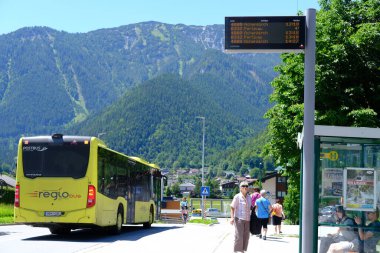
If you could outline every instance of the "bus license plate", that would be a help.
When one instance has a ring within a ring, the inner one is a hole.
[[[61,216],[62,214],[62,212],[54,211],[45,211],[44,214],[44,216],[51,217]]]

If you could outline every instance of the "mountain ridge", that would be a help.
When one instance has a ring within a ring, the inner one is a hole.
[[[192,82],[206,74],[213,77],[209,80],[231,83],[230,87],[225,86],[233,96],[237,95],[246,106],[239,111],[234,109],[237,114],[247,114],[245,124],[250,125],[253,120],[263,121],[260,117],[270,105],[268,99],[271,89],[269,83],[276,74],[270,70],[278,59],[278,55],[268,55],[265,60],[251,61],[256,55],[227,55],[223,53],[224,25],[203,26],[172,25],[156,22],[144,22],[115,28],[101,29],[85,33],[73,34],[44,27],[23,28],[5,35],[0,35],[0,50],[5,53],[0,55],[0,117],[5,120],[0,121],[0,143],[6,143],[0,158],[9,161],[15,148],[11,143],[22,135],[34,135],[65,131],[101,112],[121,98],[128,90],[145,82],[168,73],[177,75]],[[218,88],[209,86],[208,94],[209,99],[222,99],[212,96],[218,93]],[[224,97],[224,109],[234,108],[234,104]],[[246,110],[255,111],[255,116]]]

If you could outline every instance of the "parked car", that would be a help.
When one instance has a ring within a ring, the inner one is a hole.
[[[220,217],[220,213],[218,209],[216,208],[207,208],[206,212],[206,216],[209,217]]]
[[[335,223],[336,221],[335,212],[336,214],[336,207],[334,206],[326,206],[322,208],[321,208],[319,212],[318,221],[321,223]]]
[[[192,219],[202,219],[202,209],[195,209],[192,211],[191,218]]]

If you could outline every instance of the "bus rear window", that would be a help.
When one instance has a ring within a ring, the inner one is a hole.
[[[64,177],[81,178],[85,176],[87,169],[89,157],[90,145],[87,143],[74,142],[48,143],[36,143],[23,143],[22,150],[24,176],[29,178],[42,177]]]

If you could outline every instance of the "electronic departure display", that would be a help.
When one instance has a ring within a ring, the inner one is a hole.
[[[225,17],[225,48],[226,52],[253,52],[257,51],[280,52],[284,52],[303,51],[305,48],[305,16],[279,16],[275,17]]]

